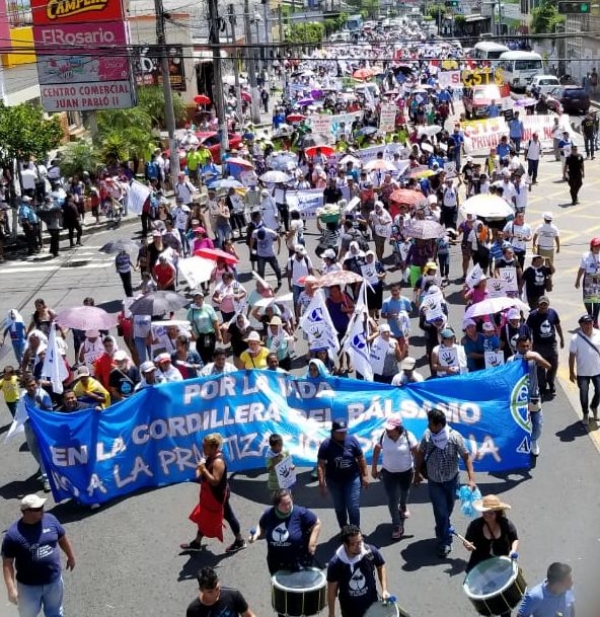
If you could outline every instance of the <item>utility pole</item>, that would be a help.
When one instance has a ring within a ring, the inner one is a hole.
[[[165,102],[165,115],[167,126],[169,140],[170,156],[170,173],[172,186],[176,185],[180,169],[179,165],[178,146],[175,135],[176,125],[170,81],[165,29],[165,14],[162,0],[155,0],[155,5],[157,42],[161,60],[161,73],[163,89],[163,94]]]
[[[217,117],[219,124],[219,133],[221,156],[223,156],[229,147],[227,126],[223,90],[222,65],[220,51],[220,43],[219,32],[221,21],[218,15],[218,4],[217,0],[208,0],[209,22],[209,42],[211,45],[213,57],[213,74],[214,84],[213,93],[214,101]]]
[[[268,69],[271,50],[269,46],[270,40],[270,36],[269,17],[270,11],[269,0],[262,0],[263,6],[263,14],[265,37],[265,51],[263,67],[266,71]]]
[[[242,116],[243,118],[241,91],[239,77],[239,53],[237,47],[236,33],[235,32],[236,18],[233,4],[229,4],[228,9],[229,19],[231,27],[232,43],[232,49],[234,49],[234,75],[236,99],[236,110],[239,120],[240,127],[242,124]]]
[[[250,19],[250,11],[249,0],[245,0],[244,5],[244,11],[245,31],[248,54],[247,58],[248,66],[248,74],[250,87],[251,101],[251,119],[253,123],[257,124],[261,121],[260,117],[259,98],[256,70],[256,58],[254,49],[252,47],[252,33]]]

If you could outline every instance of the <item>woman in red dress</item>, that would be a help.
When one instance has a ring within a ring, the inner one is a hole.
[[[231,507],[230,500],[230,493],[227,476],[227,466],[221,450],[223,441],[221,436],[217,433],[213,433],[206,436],[203,441],[203,453],[205,458],[201,459],[197,466],[196,475],[201,484],[199,502],[188,518],[198,526],[196,538],[190,542],[179,545],[183,550],[194,551],[201,551],[201,542],[203,537],[216,538],[223,542],[223,520],[227,521],[235,537],[235,541],[226,548],[226,552],[233,552],[246,548],[246,544],[241,534],[240,525]]]

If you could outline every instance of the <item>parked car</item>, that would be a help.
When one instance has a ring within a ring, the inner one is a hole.
[[[463,97],[466,119],[477,118],[486,118],[489,114],[489,107],[493,100],[500,109],[502,113],[512,106],[512,102],[510,98],[510,90],[507,84],[500,86],[493,84],[486,85],[478,85],[466,89]]]
[[[548,96],[548,100],[549,108],[557,113],[580,114],[586,114],[590,107],[590,98],[583,87],[579,86],[569,85],[551,90]]]
[[[201,144],[207,147],[210,151],[215,164],[221,164],[220,142],[218,132],[210,132],[196,132],[196,136]],[[228,133],[229,143],[229,147],[233,150],[238,149],[242,142],[242,135],[238,134]]]
[[[537,89],[540,94],[547,94],[561,85],[557,77],[552,75],[537,75],[532,79],[531,83],[527,85],[526,92],[529,94],[533,92]]]

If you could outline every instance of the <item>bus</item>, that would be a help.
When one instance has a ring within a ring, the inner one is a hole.
[[[542,57],[538,54],[534,52],[518,51],[508,51],[501,55],[497,66],[502,70],[503,80],[510,85],[513,90],[525,91],[527,86],[535,76],[543,73],[543,68]]]
[[[478,60],[488,60],[486,61],[498,60],[503,53],[510,51],[508,47],[494,42],[485,41],[483,42],[478,42],[473,49],[471,53],[471,57]]]
[[[361,32],[364,24],[363,18],[360,14],[348,16],[346,23],[346,28],[352,33],[357,33]]]

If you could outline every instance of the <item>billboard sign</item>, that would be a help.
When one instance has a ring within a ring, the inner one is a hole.
[[[105,82],[110,81],[129,80],[129,62],[126,57],[80,56],[63,56],[38,56],[38,75],[40,85]]]
[[[137,47],[134,53],[134,72],[137,85],[144,86],[149,86],[162,85],[163,81],[161,71],[161,47],[157,45],[151,46]],[[179,91],[186,91],[183,45],[167,45],[167,52],[169,71],[169,81],[172,90]]]
[[[50,26],[34,27],[34,41],[38,56],[43,55],[75,55],[79,54],[115,57],[116,52],[127,56],[127,35],[125,22],[92,22],[88,24],[58,24]]]
[[[124,15],[122,0],[31,0],[34,25],[40,26],[61,23],[88,23],[94,21],[123,21]]]
[[[100,83],[83,83],[67,85],[42,85],[40,89],[43,107],[47,112],[57,112],[74,110],[85,111],[125,108],[135,106],[135,88],[128,81],[113,81]]]

